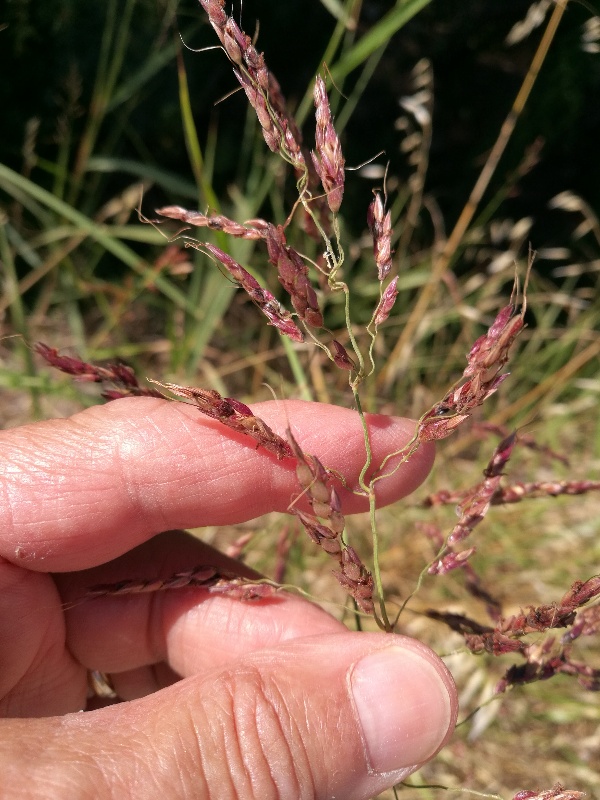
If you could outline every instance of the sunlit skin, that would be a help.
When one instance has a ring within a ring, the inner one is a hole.
[[[285,592],[255,603],[196,589],[85,599],[89,587],[128,579],[167,576],[203,563],[252,578],[252,572],[176,528],[237,523],[274,510],[284,512],[298,489],[295,467],[256,447],[255,442],[203,416],[193,406],[152,398],[129,398],[86,410],[67,420],[49,421],[2,432],[0,575],[0,709],[0,767],[5,797],[264,798],[368,798],[409,774],[448,740],[457,714],[453,682],[439,659],[420,643],[395,635],[352,633],[317,606]],[[325,464],[343,473],[350,487],[355,484],[364,459],[361,425],[355,413],[337,408],[297,402],[256,404],[252,409],[277,433],[290,426],[301,447],[318,451]],[[432,448],[424,447],[392,478],[378,484],[379,503],[388,504],[410,492],[425,478],[432,461]],[[407,441],[415,425],[409,420],[370,416],[369,423],[376,461],[396,442]],[[108,672],[122,702],[101,708],[88,692],[87,672],[93,669]],[[340,488],[340,502],[345,514],[365,509],[365,501]]]

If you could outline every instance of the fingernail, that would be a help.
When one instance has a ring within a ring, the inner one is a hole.
[[[367,760],[372,770],[377,773],[395,771],[424,762],[434,754],[447,736],[452,714],[449,689],[451,677],[437,670],[424,655],[403,647],[391,646],[366,656],[354,665],[349,677],[356,710],[360,721]]]

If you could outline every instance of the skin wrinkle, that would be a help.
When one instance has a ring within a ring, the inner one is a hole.
[[[198,790],[198,777],[196,765],[202,763],[199,759],[198,734],[196,729],[191,737],[184,738],[182,731],[178,725],[173,732],[169,740],[169,761],[171,757],[172,750],[179,750],[184,754],[183,758],[177,758],[175,763],[179,766],[175,773],[175,779],[177,786],[172,785],[174,782],[171,778],[170,797],[179,798],[189,797],[187,789],[188,784],[192,786],[195,796],[202,797],[208,794],[207,787],[204,786],[201,794]],[[190,757],[192,750],[188,745],[189,739],[197,745],[194,749],[197,755]],[[183,775],[182,764],[190,767]]]
[[[104,718],[96,730],[88,715],[70,715],[72,725],[70,736],[76,741],[81,734],[78,729],[81,724],[86,728],[86,753],[91,760],[107,789],[106,795],[99,792],[92,797],[128,798],[135,797],[130,790],[139,780],[144,788],[144,797],[153,797],[146,792],[148,778],[155,780],[156,775],[153,770],[158,760],[158,755],[154,741],[153,730],[149,727],[155,717],[153,704],[145,705],[142,700],[140,712],[134,719],[116,705],[106,709],[106,714],[102,710],[90,713]],[[100,735],[103,747],[89,749],[89,738]],[[164,793],[168,786],[168,779],[167,786],[155,785],[159,791],[154,797],[164,797]],[[121,732],[119,721],[120,716],[124,716],[125,722]],[[169,763],[170,756],[167,755],[163,762]],[[153,769],[148,770],[149,763]]]
[[[45,436],[46,449],[38,448],[33,456],[27,457],[31,446],[28,439],[23,444],[18,442],[16,451],[21,453],[22,469],[13,473],[12,480],[14,488],[13,502],[8,503],[12,525],[12,529],[15,533],[21,529],[24,545],[17,542],[14,553],[18,564],[27,565],[31,557],[41,560],[61,550],[61,541],[71,538],[71,532],[84,524],[88,526],[94,524],[94,517],[101,517],[104,513],[105,501],[99,497],[94,504],[87,497],[83,502],[79,498],[79,486],[71,488],[73,472],[80,477],[91,473],[98,491],[103,491],[99,485],[104,474],[108,475],[102,457],[96,457],[96,449],[87,449],[82,453],[75,447],[77,459],[65,466],[59,465],[62,471],[57,474],[56,456],[50,451],[57,445],[54,437]],[[64,505],[69,505],[69,519],[65,520],[61,511]],[[53,530],[45,537],[40,536],[37,532],[51,526]],[[69,439],[74,438],[79,442],[79,437],[71,437],[67,434],[63,437],[62,446],[68,445]],[[27,499],[21,500],[25,487],[30,487]],[[112,482],[103,490],[112,491]],[[78,508],[81,504],[83,509],[78,515]],[[29,523],[23,520],[29,519],[36,521]],[[70,425],[74,429],[80,426]],[[40,512],[45,511],[45,518]]]
[[[175,733],[181,749],[186,757],[182,758],[176,757],[175,763],[182,763],[189,766],[186,783],[192,786],[198,797],[209,797],[209,784],[202,744],[204,737],[203,730],[209,730],[206,721],[197,719],[205,712],[203,704],[199,704],[192,715],[187,705],[184,709],[186,715],[179,717]],[[189,735],[184,735],[185,728],[189,731]],[[171,746],[171,737],[169,736],[169,746]],[[180,771],[181,778],[183,782],[183,776]],[[193,757],[188,757],[191,752]],[[181,797],[187,797],[187,793]],[[198,786],[201,781],[202,785]]]
[[[232,462],[231,443],[233,438],[227,428],[208,419],[203,419],[197,411],[197,419],[181,416],[178,423],[188,437],[175,452],[169,439],[154,422],[150,414],[146,419],[158,433],[164,445],[164,457],[166,465],[171,461],[177,462],[181,476],[175,481],[168,483],[158,481],[152,483],[151,491],[145,487],[137,487],[137,506],[148,520],[152,520],[152,525],[161,530],[168,526],[160,503],[156,502],[155,496],[160,487],[169,487],[171,493],[183,492],[189,493],[192,485],[197,490],[202,489],[202,496],[211,495],[211,485],[218,487],[222,507],[237,499],[236,482],[230,479],[237,469],[237,462]],[[202,463],[207,460],[207,443],[202,441],[201,429],[205,427],[211,427],[220,435],[210,443],[208,457],[213,465],[209,479],[204,481],[202,487],[195,485],[194,475],[199,472],[203,472]],[[154,463],[160,461],[161,450],[153,445],[151,458]],[[186,472],[182,467],[187,462],[193,462],[193,471]],[[223,483],[231,487],[230,497],[223,492]],[[128,478],[133,485],[134,468],[128,472]],[[245,477],[248,472],[239,466],[240,477]],[[136,434],[139,435],[144,426],[136,425]],[[157,518],[163,522],[157,525]],[[131,461],[132,449],[129,460]]]
[[[304,737],[302,731],[296,721],[294,710],[289,707],[284,696],[275,682],[271,681],[267,692],[265,681],[260,681],[265,688],[261,696],[265,702],[264,707],[271,713],[266,721],[268,730],[272,731],[274,723],[279,733],[274,738],[271,731],[271,738],[277,745],[286,744],[283,757],[273,749],[269,750],[266,741],[262,749],[270,769],[272,780],[278,791],[275,800],[279,797],[314,797],[314,782],[310,762],[304,744]],[[257,730],[259,734],[259,744],[264,744],[261,732],[260,706],[257,706]],[[285,786],[276,780],[276,775],[285,780]],[[305,732],[310,731],[310,725],[306,723]],[[285,762],[285,768],[281,767],[281,761]],[[271,754],[269,759],[266,754],[268,750]],[[287,731],[284,725],[289,722]],[[304,714],[307,723],[308,715]],[[285,709],[283,714],[280,709]]]
[[[283,743],[286,750],[288,743],[283,731],[282,722],[278,715],[264,679],[255,667],[238,672],[235,696],[240,702],[234,704],[234,716],[236,737],[239,747],[240,760],[249,784],[252,788],[252,797],[269,798],[276,800],[281,796],[274,774],[273,764],[274,758],[278,761],[276,752],[268,746],[273,743],[280,748]],[[255,755],[260,752],[263,756],[266,769],[257,768],[261,775],[256,775],[257,765],[253,763]],[[268,717],[264,732],[270,734],[268,743],[264,741],[261,731],[260,721],[261,711],[264,718]],[[293,770],[293,763],[289,753],[286,762],[288,770]],[[274,737],[272,732],[274,724],[278,730]],[[270,759],[266,754],[270,751]]]
[[[189,425],[190,420],[182,414],[178,421],[180,427],[187,435],[187,439],[174,451],[170,436],[165,436],[160,426],[156,424],[152,414],[148,414],[147,419],[159,436],[164,446],[164,457],[165,465],[174,460],[180,467],[186,464],[193,464],[193,470],[181,470],[181,476],[176,479],[167,482],[162,480],[163,474],[161,470],[160,478],[152,484],[152,491],[140,492],[140,498],[144,497],[144,510],[150,518],[158,517],[161,521],[160,530],[164,530],[170,525],[166,519],[161,504],[156,502],[155,494],[159,488],[166,489],[170,491],[161,493],[175,495],[185,492],[189,492],[189,483],[191,478],[195,473],[204,471],[202,465],[206,458],[205,452],[201,446],[201,439],[198,435],[198,430],[194,433]],[[152,457],[153,461],[159,462],[163,451],[153,445],[152,450]],[[191,453],[185,451],[191,446],[196,454],[195,459]],[[169,472],[168,468],[163,472]]]
[[[36,792],[26,797],[45,798],[67,798],[77,800],[94,800],[99,797],[110,796],[111,787],[105,774],[109,753],[99,752],[97,758],[89,751],[84,716],[79,714],[69,714],[65,716],[42,721],[40,731],[34,740],[23,737],[24,746],[18,750],[13,750],[9,759],[2,757],[2,776],[9,786],[22,786],[22,776],[26,773],[28,786]],[[16,774],[16,780],[10,777],[11,769]],[[71,791],[65,793],[65,787],[70,787]],[[69,756],[67,761],[64,756],[66,750]],[[53,792],[55,785],[60,791]],[[23,726],[28,723],[19,720]]]
[[[116,440],[113,455],[113,464],[122,490],[128,499],[132,516],[143,519],[144,527],[151,529],[156,523],[158,531],[164,523],[161,507],[153,508],[148,507],[144,493],[135,477],[136,472],[135,463],[135,450],[139,447],[137,439],[140,434],[140,427],[131,423],[129,425],[133,432],[133,446],[132,439],[125,436],[120,440]],[[159,518],[155,524],[154,517],[155,513]],[[151,424],[151,420],[147,417],[145,421]]]
[[[243,790],[238,793],[234,776],[234,755],[239,755],[239,749],[236,745],[237,741],[233,691],[227,671],[219,676],[213,687],[214,696],[208,699],[216,702],[219,708],[216,714],[211,714],[207,705],[202,704],[206,714],[206,719],[214,745],[211,751],[225,754],[219,763],[204,760],[208,782],[210,786],[219,786],[224,789],[223,782],[227,779],[229,791],[227,795],[223,795],[223,800],[227,797],[236,798],[246,796]],[[228,718],[232,729],[228,730]]]
[[[265,798],[265,800],[273,796],[272,791],[276,784],[273,774],[272,765],[268,757],[261,734],[259,720],[259,708],[262,700],[266,700],[265,693],[259,688],[252,694],[251,703],[246,703],[243,696],[241,706],[244,712],[244,717],[238,727],[238,739],[240,746],[241,759],[245,769],[245,773],[252,788],[252,796]],[[258,687],[264,685],[259,676],[253,676]],[[270,781],[272,785],[268,787],[264,785],[265,775],[269,775]],[[259,757],[262,757],[262,764],[256,763]]]
[[[204,494],[210,494],[212,485],[218,488],[219,495],[223,497],[223,506],[232,499],[223,494],[223,484],[229,485],[231,476],[236,469],[242,477],[246,472],[242,467],[238,468],[238,462],[232,462],[230,444],[235,440],[233,432],[220,423],[210,419],[201,417],[199,411],[197,419],[182,417],[182,427],[188,435],[189,440],[202,461],[206,460],[207,453],[206,442],[202,442],[198,432],[198,424],[204,427],[210,427],[221,435],[209,445],[211,450],[210,459],[212,465],[210,477],[203,484]],[[243,440],[247,437],[239,437]],[[191,404],[184,404],[192,407]]]

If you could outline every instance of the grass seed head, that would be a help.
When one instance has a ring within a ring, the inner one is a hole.
[[[367,214],[367,221],[373,240],[373,246],[375,262],[377,267],[379,282],[384,281],[391,269],[392,263],[391,236],[392,237],[391,215],[390,211],[385,212],[383,203],[380,193],[375,193],[374,199],[369,206]]]
[[[373,325],[378,326],[387,320],[395,303],[398,293],[397,286],[398,280],[398,276],[395,276],[390,282],[383,292],[373,315]]]
[[[304,342],[304,335],[293,321],[290,312],[285,310],[268,290],[260,286],[257,280],[234,259],[219,248],[209,243],[204,243],[203,247],[220,262],[234,279],[247,293],[253,302],[267,317],[268,323],[296,342]]]
[[[317,76],[314,89],[314,101],[316,113],[315,151],[311,155],[314,167],[322,183],[330,210],[334,213],[338,212],[343,198],[345,177],[344,166],[345,162],[342,153],[340,142],[332,122],[329,102],[324,81],[321,77]]]

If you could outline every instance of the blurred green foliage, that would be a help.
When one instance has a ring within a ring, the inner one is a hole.
[[[528,12],[529,0],[498,3],[490,0],[472,0],[464,4],[432,2],[393,37],[348,126],[344,139],[348,164],[361,163],[383,147],[394,174],[407,173],[395,126],[399,97],[410,90],[410,69],[420,57],[432,59],[435,79],[435,110],[433,146],[427,188],[434,192],[451,222],[462,206],[482,158],[492,142],[518,88],[540,35],[540,28],[514,47],[504,45],[505,34]],[[28,119],[40,119],[35,148],[40,160],[52,161],[67,124],[74,142],[82,131],[90,105],[108,4],[83,4],[75,0],[47,0],[42,4],[24,0],[8,0],[2,21],[8,26],[0,33],[0,69],[7,78],[0,83],[3,134],[0,143],[0,161],[20,169]],[[600,207],[600,162],[596,152],[600,134],[600,57],[581,51],[582,26],[591,14],[586,7],[572,3],[503,163],[504,173],[515,167],[527,147],[539,136],[546,142],[540,166],[520,185],[519,196],[511,199],[509,213],[538,214],[544,233],[554,229],[542,210],[548,198],[566,188],[582,194],[595,207]],[[174,57],[161,61],[161,53],[173,48],[179,30],[190,48],[214,45],[214,37],[196,0],[141,0],[119,4],[119,22],[131,15],[117,89],[104,123],[102,147],[114,156],[145,161],[189,178],[189,166],[182,138]],[[241,16],[248,32],[259,31],[258,43],[292,103],[301,98],[323,52],[335,22],[317,0],[307,9],[306,0],[275,3],[270,0],[245,2]],[[246,109],[240,96],[216,104],[235,84],[223,54],[184,52],[191,96],[201,140],[216,119],[221,119],[216,166],[217,190],[233,178]],[[382,17],[393,4],[379,0],[367,0],[363,5],[359,34]],[[107,182],[107,197],[115,188],[115,175]],[[343,89],[349,94],[356,72]],[[35,180],[45,180],[38,169]]]

